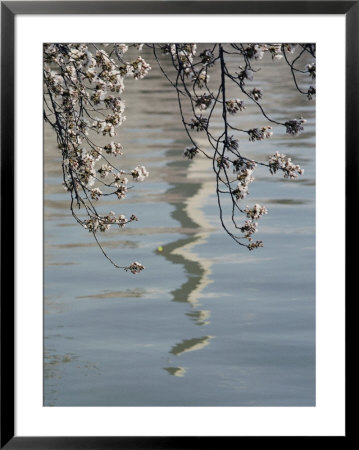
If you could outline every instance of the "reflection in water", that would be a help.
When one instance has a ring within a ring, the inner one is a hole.
[[[185,375],[186,371],[186,369],[182,367],[167,367],[163,369],[165,370],[171,375],[179,377],[183,377]]]
[[[183,353],[202,349],[208,345],[213,336],[203,336],[203,337],[184,340],[181,342],[175,345],[170,351],[170,353],[175,355],[178,356],[182,354]]]
[[[61,380],[64,365],[73,363],[79,358],[76,354],[68,353],[61,355],[53,350],[45,350],[44,354],[43,371],[44,378],[47,380],[47,387],[46,398],[44,398],[44,406],[56,406],[58,399],[58,383],[51,381],[57,380]]]
[[[96,373],[100,375],[99,368],[96,363],[88,361],[81,361],[79,355],[72,353],[67,353],[61,354],[54,349],[49,349],[44,351],[43,364],[43,375],[47,385],[46,396],[43,401],[44,406],[54,406],[58,403],[59,391],[59,386],[62,384],[57,380],[61,380],[64,376],[69,367],[66,366],[73,366],[83,371],[83,376],[87,376]]]
[[[210,195],[213,184],[205,181],[194,183],[190,182],[176,184],[167,191],[168,195],[176,197],[179,191],[186,196],[185,202],[179,202],[171,203],[175,208],[171,216],[179,221],[182,228],[192,228],[200,231],[184,239],[180,239],[165,246],[162,253],[165,258],[175,264],[183,265],[186,271],[187,279],[179,288],[171,292],[174,301],[188,303],[191,309],[186,314],[197,326],[209,325],[210,311],[201,309],[199,299],[205,287],[213,281],[210,279],[212,260],[204,259],[194,252],[195,247],[206,243],[212,229],[202,210],[202,206]],[[186,352],[199,350],[208,345],[213,336],[203,336],[184,340],[172,347],[169,353],[176,356]],[[168,367],[163,369],[172,375],[183,377],[187,371],[182,367]],[[202,159],[192,161],[189,171],[189,178],[191,171],[200,171],[205,163]],[[185,164],[177,161],[171,164],[176,166]]]
[[[125,298],[138,298],[143,297],[143,296],[145,292],[143,289],[136,288],[134,289],[127,289],[123,291],[107,291],[93,295],[88,295],[78,296],[75,298],[82,299],[94,298],[96,299]]]
[[[191,311],[186,313],[187,316],[191,318],[197,325],[208,325],[209,323],[208,318],[209,320],[210,315],[210,311],[208,310],[200,310],[198,311]]]
[[[49,351],[45,351],[44,356],[44,373],[45,377],[50,378],[61,378],[61,372],[59,371],[59,367],[61,364],[72,363],[78,359],[77,355],[71,353],[67,353],[63,355],[60,355],[56,353],[50,353]]]
[[[98,244],[95,242],[87,242],[81,243],[77,242],[75,243],[67,243],[51,245],[48,245],[49,248],[69,249],[76,248],[82,248],[97,247]],[[123,248],[134,248],[138,247],[138,243],[133,241],[126,240],[111,240],[113,241],[108,240],[107,242],[106,240],[106,246],[111,246],[111,248],[116,248],[114,247]]]

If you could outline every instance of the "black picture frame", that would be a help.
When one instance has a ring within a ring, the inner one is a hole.
[[[350,263],[358,245],[349,238],[349,228],[352,217],[350,212],[352,205],[358,205],[358,140],[357,136],[359,99],[359,1],[151,1],[9,1],[1,2],[1,191],[1,217],[11,221],[14,216],[14,123],[15,116],[14,97],[14,57],[15,17],[19,14],[213,14],[338,14],[346,16],[346,227],[346,291],[350,292],[351,285],[355,279],[355,265]],[[240,444],[238,440],[246,437],[95,437],[28,437],[14,435],[15,412],[14,399],[14,247],[14,229],[2,223],[1,230],[1,433],[0,448],[13,449],[139,449],[206,448],[210,445],[227,447]],[[349,313],[346,308],[346,343],[351,341],[348,328]],[[350,419],[346,414],[346,439],[351,436]],[[346,412],[349,410],[348,382],[347,380],[346,399]]]

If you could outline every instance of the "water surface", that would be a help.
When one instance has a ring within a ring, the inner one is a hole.
[[[127,80],[124,96],[127,120],[119,130],[119,139],[126,152],[118,161],[127,169],[143,163],[150,172],[149,179],[132,189],[126,201],[102,201],[104,211],[112,210],[128,215],[135,213],[140,220],[121,231],[114,230],[100,236],[104,247],[114,260],[127,264],[137,260],[145,264],[146,270],[135,276],[117,270],[103,257],[90,234],[76,224],[69,211],[69,197],[62,187],[60,159],[51,130],[45,127],[45,213],[44,383],[44,406],[315,406],[315,105],[293,89],[290,73],[277,70],[283,64],[265,60],[257,84],[265,90],[263,103],[276,119],[285,120],[303,115],[308,121],[305,133],[294,138],[275,128],[273,139],[251,144],[242,138],[243,153],[260,161],[277,150],[292,156],[305,170],[304,176],[294,182],[271,176],[266,170],[258,169],[245,204],[265,204],[270,214],[261,219],[257,238],[264,241],[265,247],[252,252],[235,244],[225,233],[219,223],[214,181],[210,167],[204,159],[189,161],[183,158],[183,148],[189,144],[181,124],[173,89],[161,75],[150,55],[146,55],[154,69],[147,78],[139,81]],[[267,124],[249,108],[241,117],[243,129]]]

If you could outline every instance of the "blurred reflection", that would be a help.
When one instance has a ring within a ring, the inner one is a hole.
[[[145,291],[143,289],[137,288],[133,288],[135,289],[127,289],[123,291],[107,291],[100,293],[99,293],[92,295],[88,295],[78,296],[75,298],[80,299],[84,299],[93,298],[97,299],[126,298],[139,298],[144,296]]]
[[[83,378],[92,374],[101,374],[96,363],[89,361],[81,361],[79,355],[72,353],[60,353],[52,347],[44,350],[43,361],[43,376],[46,381],[46,396],[44,396],[43,403],[44,406],[56,406],[59,399],[59,388],[61,384],[60,380],[66,376],[67,370],[72,370],[67,366],[72,366],[72,368],[81,369]],[[54,335],[53,337],[62,337]],[[67,337],[68,340],[73,338]],[[47,336],[46,340],[50,340]]]
[[[183,377],[185,375],[186,371],[186,369],[182,367],[168,367],[163,369],[165,370],[171,375],[179,377]]]
[[[181,342],[175,345],[170,351],[170,353],[175,355],[177,356],[182,354],[183,353],[202,349],[208,345],[210,340],[213,336],[204,336],[204,337],[188,339]]]
[[[191,182],[190,172],[203,170],[204,160],[193,160],[190,165],[188,161],[171,163],[172,166],[181,166],[185,164],[189,166],[189,174],[185,183],[177,183],[165,193],[171,198],[185,197],[186,201],[171,203],[175,208],[171,216],[178,221],[182,228],[199,230],[195,234],[171,243],[163,247],[163,255],[168,261],[184,266],[188,279],[177,289],[171,292],[173,301],[187,303],[191,309],[185,313],[197,326],[209,325],[210,311],[201,308],[200,298],[205,287],[213,282],[210,277],[212,263],[210,259],[205,259],[195,252],[195,247],[205,244],[212,229],[202,210],[202,205],[205,204],[213,188],[213,184],[205,181],[199,182]],[[200,350],[209,344],[213,336],[201,336],[183,340],[172,347],[169,353],[173,355],[178,356],[186,352]],[[182,367],[168,367],[163,369],[172,375],[184,377],[186,370]]]
[[[206,319],[209,319],[210,315],[210,311],[208,310],[201,310],[197,311],[191,311],[186,313],[186,315],[192,319],[198,325],[208,325],[209,323],[210,322]]]

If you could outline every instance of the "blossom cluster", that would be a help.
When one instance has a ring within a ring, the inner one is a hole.
[[[197,44],[165,44],[161,46],[161,50],[164,55],[171,55],[172,59],[175,60],[184,71],[186,75],[189,75],[195,73],[193,66],[193,59],[196,54]]]
[[[310,77],[314,80],[316,77],[316,63],[312,63],[314,64],[307,64],[305,67]]]
[[[202,51],[199,56],[200,56],[202,64],[207,66],[210,65],[214,64],[215,58],[215,56],[212,50],[210,49],[206,49]]]
[[[199,61],[195,65],[194,58],[196,57],[197,49],[197,44],[186,43],[182,44],[164,44],[160,45],[161,50],[163,55],[170,55],[175,66],[179,73],[183,72],[183,74],[193,82],[196,87],[201,88],[205,87],[209,81],[210,77],[208,70],[215,62],[215,55],[211,49],[205,49],[198,55]],[[199,104],[207,106],[203,109],[208,109],[208,104],[205,102]]]
[[[107,154],[111,154],[115,156],[124,154],[123,153],[122,150],[123,150],[123,146],[119,143],[110,142],[110,143],[105,145],[104,148],[104,149]]]
[[[316,88],[312,86],[310,86],[307,93],[308,100],[312,100],[314,95],[316,94]]]
[[[103,194],[104,193],[100,190],[101,189],[97,187],[92,189],[91,190],[91,198],[94,200],[98,200]]]
[[[140,272],[145,268],[141,263],[137,262],[133,262],[131,265],[125,268],[126,271],[131,271],[131,273],[136,274]]]
[[[263,247],[263,242],[259,241],[253,242],[252,235],[257,232],[258,228],[258,222],[253,221],[259,219],[263,216],[261,215],[267,214],[267,209],[263,206],[257,204],[250,208],[247,205],[244,211],[250,220],[246,220],[244,224],[239,230],[244,234],[244,238],[249,241],[248,250],[252,250],[259,247]]]
[[[198,153],[199,151],[197,146],[193,146],[191,147],[186,147],[184,150],[184,156],[189,159],[193,159]]]
[[[204,68],[199,71],[192,70],[187,69],[191,79],[198,88],[202,88],[207,85],[208,81],[209,83],[210,76],[208,73],[207,68]]]
[[[300,166],[293,163],[290,158],[283,154],[277,152],[269,158],[269,167],[272,174],[276,173],[279,170],[283,170],[285,178],[296,179],[300,175],[304,173],[304,170]]]
[[[241,227],[241,232],[244,233],[244,237],[249,240],[252,240],[251,236],[257,231],[258,223],[252,221],[246,220],[244,226]]]
[[[239,143],[238,139],[237,139],[232,135],[230,136],[228,136],[226,143],[226,147],[231,150],[237,150],[239,147]]]
[[[293,135],[297,135],[303,131],[304,129],[303,124],[306,123],[306,120],[301,117],[299,119],[295,119],[285,122],[286,130],[287,133]]]
[[[257,204],[250,208],[240,209],[238,202],[248,195],[249,186],[254,180],[253,173],[257,163],[242,156],[243,147],[240,152],[240,133],[246,133],[251,142],[262,141],[271,137],[273,133],[272,123],[284,127],[287,134],[296,135],[303,131],[303,125],[306,121],[302,118],[280,122],[265,111],[266,104],[262,104],[263,92],[260,86],[253,86],[252,82],[261,68],[256,67],[256,62],[261,61],[266,54],[274,61],[282,61],[282,65],[288,64],[294,81],[294,85],[301,94],[305,94],[310,101],[316,93],[314,85],[304,89],[295,78],[301,75],[315,79],[315,62],[299,67],[302,55],[304,59],[311,55],[315,58],[315,45],[309,44],[276,43],[272,44],[216,44],[209,48],[200,49],[190,44],[167,44],[161,46],[163,54],[171,55],[173,65],[178,74],[172,84],[177,90],[181,116],[187,133],[193,145],[184,148],[184,156],[191,160],[200,152],[212,161],[217,183],[217,200],[222,211],[221,198],[229,194],[232,198],[232,207],[231,220],[236,230],[240,230],[249,242],[247,246],[250,250],[264,246],[262,241],[253,242],[251,235],[258,229],[255,221],[268,212],[265,207]],[[248,130],[241,129],[241,123],[235,115],[245,110],[247,105],[239,98],[229,98],[227,92],[235,92],[234,88],[246,96],[248,102],[256,105],[260,112],[271,124],[260,127],[254,127]],[[262,166],[268,166],[272,174],[281,169],[285,177],[293,179],[303,173],[302,169],[285,156],[278,153],[271,157],[269,163],[257,162]],[[196,145],[192,132],[205,132],[209,145],[209,152],[205,147],[204,140]],[[239,211],[248,218],[242,226],[238,226],[236,216]],[[225,230],[238,242],[237,237],[229,232],[223,221],[221,211],[221,221]],[[210,74],[217,68],[213,81],[209,84]],[[188,111],[192,111],[194,115],[189,121],[187,118]],[[184,107],[182,97],[187,97],[189,103]],[[232,165],[236,179],[228,173]],[[238,66],[233,63],[235,57],[239,62]],[[220,121],[219,116],[223,119],[221,128]],[[247,82],[251,87],[246,87]]]
[[[267,210],[265,207],[258,204],[256,204],[251,208],[249,208],[247,204],[246,208],[244,210],[248,218],[253,219],[259,219],[262,215],[267,214],[268,211]]]
[[[66,190],[70,192],[72,200],[71,207],[74,216],[84,227],[93,233],[106,231],[114,224],[122,228],[129,222],[138,219],[133,216],[129,219],[122,215],[117,216],[112,212],[104,216],[98,214],[93,206],[92,200],[98,201],[104,195],[113,195],[120,199],[125,198],[128,188],[124,170],[119,170],[113,165],[112,158],[123,154],[123,147],[115,138],[103,145],[95,144],[96,133],[113,139],[117,134],[117,128],[122,125],[126,118],[124,114],[125,104],[120,96],[125,88],[125,78],[143,79],[152,68],[140,55],[129,61],[124,61],[124,56],[131,47],[141,50],[143,44],[128,45],[124,44],[69,44],[45,44],[43,49],[44,65],[45,103],[44,118],[57,134],[58,146],[62,154],[63,181]],[[143,165],[129,171],[135,181],[143,181],[149,174]],[[88,218],[83,220],[75,212],[73,208],[74,201],[87,212]],[[96,181],[103,186],[95,186]]]
[[[116,193],[118,199],[120,200],[126,198],[126,196],[128,189],[127,185],[128,183],[128,179],[121,174],[120,173],[116,175],[115,179],[114,184],[117,188]]]
[[[251,251],[257,248],[262,247],[263,247],[263,241],[259,240],[258,240],[254,242],[250,242],[247,247]]]
[[[273,128],[270,126],[266,126],[261,128],[256,128],[248,130],[249,140],[253,142],[256,141],[260,141],[269,138],[273,135],[273,131],[269,131]]]
[[[140,182],[144,181],[149,175],[149,173],[146,169],[145,166],[141,165],[143,166],[138,166],[134,168],[131,172],[132,176],[134,181]]]
[[[237,173],[237,177],[238,183],[236,189],[234,189],[232,193],[238,201],[247,196],[248,192],[248,185],[254,181],[254,177],[252,176],[254,169],[256,165],[253,161],[244,161],[246,160],[238,161],[233,165],[233,170]]]
[[[249,94],[253,99],[257,101],[263,97],[263,90],[258,88],[253,88],[250,92]]]
[[[213,100],[211,95],[203,94],[199,96],[198,96],[195,101],[195,105],[200,111],[207,110],[211,105]]]
[[[206,129],[208,125],[208,119],[204,117],[200,116],[198,117],[192,118],[191,123],[189,124],[191,129],[195,129],[198,133],[198,131],[202,131]]]
[[[87,219],[83,221],[83,227],[89,230],[89,232],[95,233],[98,231],[104,232],[109,230],[112,225],[117,225],[121,228],[125,227],[126,224],[132,221],[132,218],[128,219],[122,214],[117,217],[113,211],[110,211],[107,215],[101,216],[100,215],[92,216]]]
[[[253,81],[254,75],[254,74],[253,70],[249,68],[245,68],[240,71],[238,75],[238,79],[240,80],[240,83],[243,87],[248,79],[248,81]]]
[[[282,44],[269,44],[271,45],[263,44],[250,44],[243,50],[247,58],[252,59],[261,60],[266,52],[269,52],[274,60],[279,60],[283,57],[282,50]],[[294,48],[292,43],[291,52],[295,52],[295,46]]]
[[[136,80],[144,78],[149,72],[151,69],[151,67],[140,55],[137,59],[131,62],[126,63],[126,67],[121,71],[126,75],[132,76],[135,80]]]
[[[246,108],[244,105],[243,101],[242,101],[238,99],[231,99],[227,101],[226,102],[226,106],[227,110],[230,114],[234,114],[238,112],[238,111],[242,111]]]

